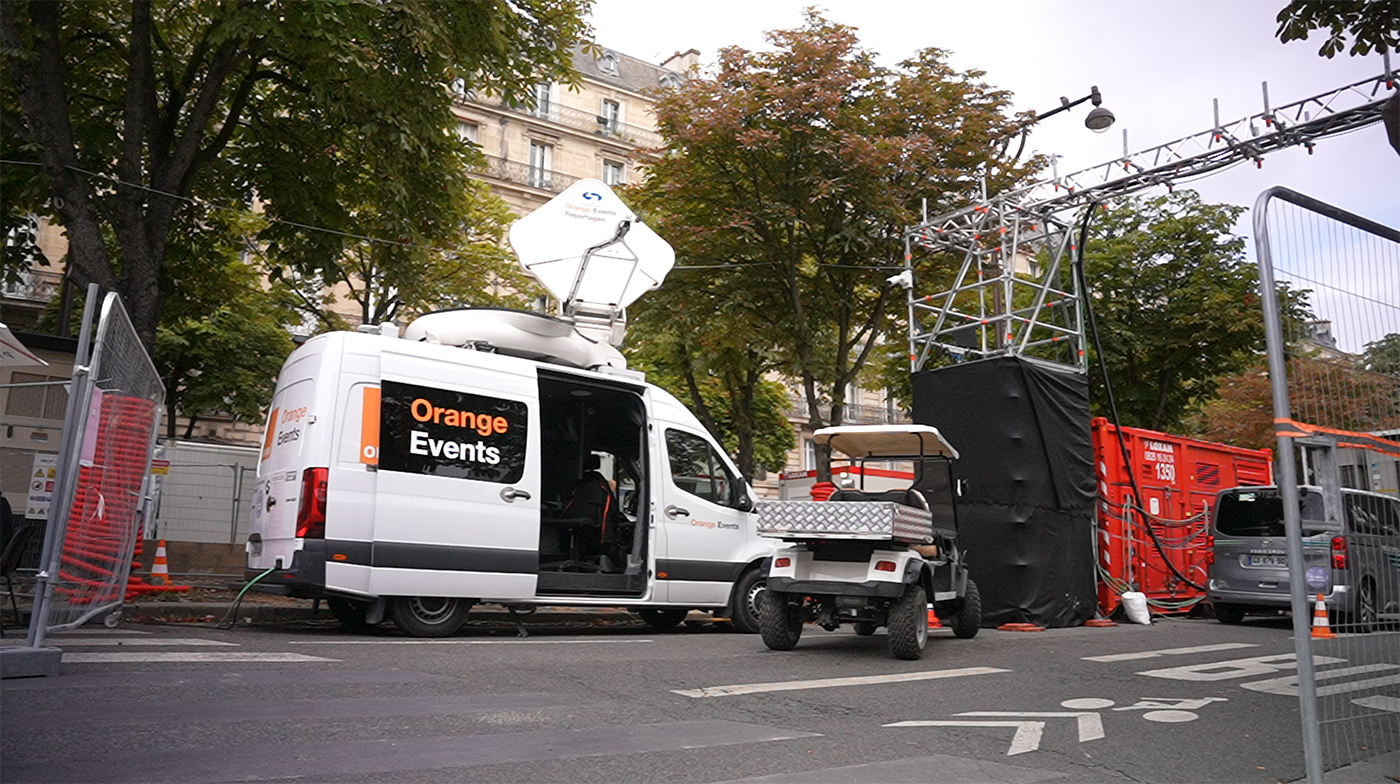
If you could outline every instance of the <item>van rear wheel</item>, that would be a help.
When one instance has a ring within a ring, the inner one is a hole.
[[[398,628],[409,635],[417,637],[447,637],[457,632],[464,623],[473,604],[471,600],[452,597],[394,597],[389,600],[388,610],[390,617]]]
[[[1237,625],[1242,623],[1246,614],[1244,607],[1239,605],[1217,602],[1212,604],[1216,618],[1222,623],[1229,625]]]
[[[690,612],[688,608],[641,608],[636,612],[649,627],[659,631],[665,631],[673,629],[682,623]]]
[[[369,603],[338,596],[330,596],[325,599],[331,614],[340,622],[342,630],[354,632],[364,632],[368,627],[366,620],[369,607]]]

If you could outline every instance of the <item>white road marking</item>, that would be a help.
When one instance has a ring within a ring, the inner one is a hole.
[[[648,639],[581,639],[567,640],[533,639],[480,640],[464,639],[385,639],[381,640],[338,640],[330,641],[316,640],[288,641],[294,645],[526,645],[607,644],[649,644],[655,641]]]
[[[1080,743],[1105,738],[1103,726],[1099,714],[1092,712],[1013,712],[993,711],[962,712],[955,715],[962,716],[1012,717],[1039,718],[1076,718]]]
[[[104,636],[109,635],[115,636],[122,635],[152,635],[153,632],[128,629],[116,629],[112,630],[104,630],[101,632]],[[46,639],[59,639],[69,635],[73,635],[86,633],[90,633],[90,630],[77,630],[73,631],[56,632],[46,635]]]
[[[1353,704],[1378,710],[1400,713],[1400,698],[1391,697],[1380,695],[1351,700]]]
[[[117,638],[95,637],[73,637],[71,638],[49,638],[49,641],[58,646],[223,646],[236,647],[237,644],[233,643],[195,638]]]
[[[957,669],[869,676],[730,685],[688,690],[671,690],[676,694],[696,698],[716,697],[758,693],[865,685],[870,685],[940,679],[1010,672],[1005,669],[985,667],[973,667]]]
[[[961,727],[1016,727],[1016,732],[1007,753],[1007,757],[1033,751],[1038,749],[1046,722],[1036,721],[906,721],[883,725],[887,727],[921,727],[938,726]]]
[[[1212,652],[1254,647],[1259,647],[1255,644],[1239,643],[1222,643],[1217,644],[1139,652],[1088,657],[1083,657],[1084,661],[1103,662],[1115,662],[1155,658],[1163,656],[1181,655]]]
[[[1213,681],[1267,675],[1297,668],[1294,654],[1280,654],[1276,655],[1224,661],[1144,671],[1136,674],[1152,677],[1189,681]],[[1344,659],[1314,655],[1313,660],[1316,665],[1345,662]]]
[[[184,652],[149,651],[145,652],[93,652],[63,653],[62,663],[217,663],[280,662],[332,662],[340,660],[293,653],[275,652]]]
[[[1329,696],[1400,683],[1400,673],[1387,676],[1346,682],[1323,686],[1318,684],[1316,689],[1318,696]],[[1319,684],[1325,681],[1357,675],[1400,670],[1400,665],[1384,664],[1374,664],[1315,671],[1315,681]],[[1298,697],[1298,676],[1294,675],[1267,680],[1241,684],[1242,688],[1259,692]]]

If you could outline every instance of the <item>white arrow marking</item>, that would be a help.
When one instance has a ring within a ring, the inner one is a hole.
[[[1318,696],[1327,696],[1382,687],[1400,683],[1400,675],[1391,674],[1383,677],[1344,682],[1326,686],[1318,685],[1316,691]],[[1351,667],[1335,668],[1315,671],[1315,681],[1320,683],[1324,681],[1377,672],[1393,672],[1400,667],[1392,664],[1373,664]],[[1260,692],[1296,697],[1298,693],[1298,676],[1294,675],[1272,679],[1241,684],[1242,688]]]
[[[1101,719],[1098,713],[1090,712],[1015,712],[983,711],[955,714],[961,716],[1018,717],[1035,718],[1076,718],[1080,743],[1105,738]]]
[[[937,726],[960,727],[1015,727],[1016,731],[1006,756],[1011,756],[1037,750],[1039,746],[1044,727],[1047,722],[1035,721],[906,721],[883,725],[887,727],[916,727]]]

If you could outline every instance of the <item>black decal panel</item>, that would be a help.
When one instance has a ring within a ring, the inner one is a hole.
[[[460,478],[499,483],[516,483],[523,476],[526,456],[528,407],[524,402],[386,380],[382,384],[379,470]]]

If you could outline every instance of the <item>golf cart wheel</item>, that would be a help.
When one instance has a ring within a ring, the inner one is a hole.
[[[760,607],[760,634],[766,646],[772,650],[784,651],[791,650],[795,647],[801,635],[803,626],[802,617],[803,608],[801,603],[790,602],[787,595],[770,589],[763,592],[759,597]]]
[[[473,601],[451,597],[392,597],[389,602],[389,615],[397,627],[405,633],[415,637],[447,637],[457,632],[466,620]]]
[[[915,584],[906,586],[904,594],[896,601],[889,611],[888,633],[888,643],[890,652],[895,658],[903,660],[916,660],[920,658],[926,645],[928,634],[926,594],[922,586]]]
[[[637,610],[638,616],[651,628],[658,631],[668,631],[680,625],[686,618],[689,612],[689,608],[642,608]]]
[[[982,612],[981,608],[980,593],[974,581],[970,577],[967,581],[965,594],[957,611],[951,619],[950,625],[956,637],[962,639],[970,639],[976,636],[980,628]]]

